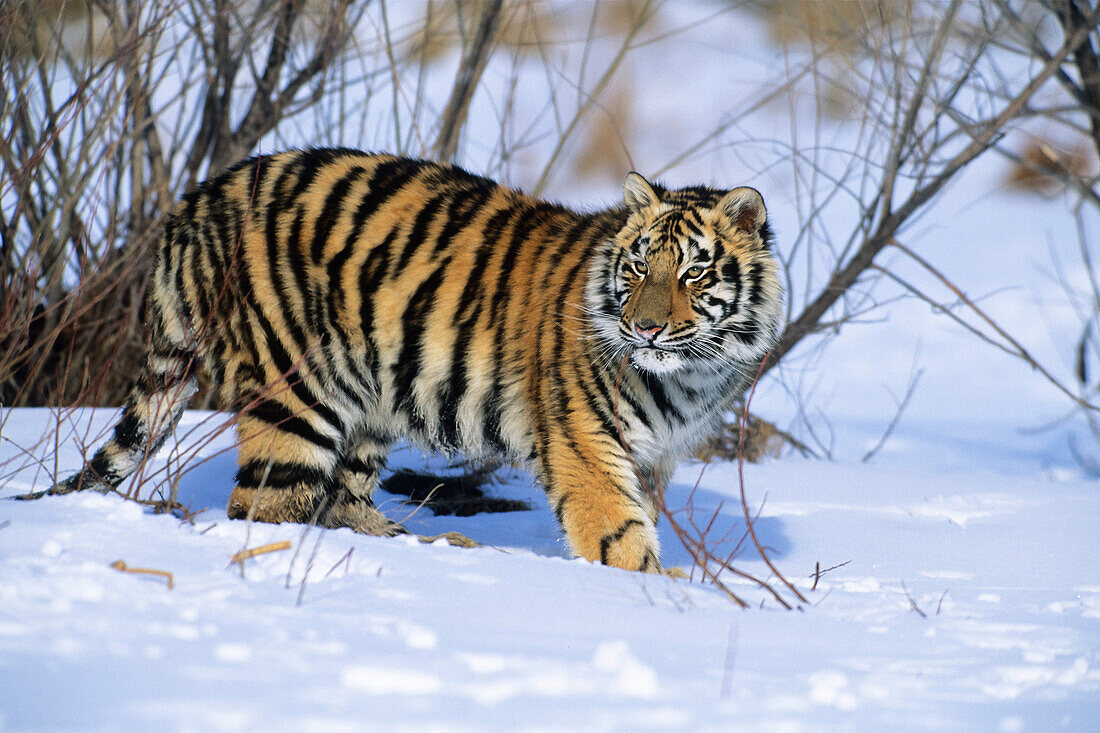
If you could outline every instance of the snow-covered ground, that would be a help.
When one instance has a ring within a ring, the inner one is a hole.
[[[358,536],[347,530],[304,533],[302,528],[228,521],[223,511],[234,468],[228,432],[199,450],[211,459],[182,475],[178,498],[200,514],[190,524],[114,496],[79,494],[30,502],[0,501],[0,727],[3,731],[484,729],[687,730],[1093,730],[1100,710],[1100,536],[1096,531],[1100,500],[1096,485],[1063,470],[1002,470],[995,445],[963,446],[973,468],[936,469],[934,444],[885,454],[870,464],[787,459],[745,467],[749,502],[765,504],[755,528],[781,571],[801,587],[811,604],[786,612],[750,583],[725,580],[755,607],[742,612],[712,586],[603,568],[567,556],[551,514],[525,474],[511,474],[490,493],[531,501],[535,511],[459,518],[416,512],[405,524],[422,535],[457,530],[486,544],[477,550]],[[681,507],[698,479],[695,503],[701,517],[725,500],[720,535],[738,523],[737,465],[686,463],[675,476],[668,504]],[[34,446],[55,415],[43,409],[5,412],[0,460],[26,467],[0,481],[2,498],[48,484],[44,470],[18,451]],[[95,434],[111,423],[113,411],[75,412],[60,434]],[[289,539],[293,549],[257,556],[240,569],[228,562],[239,549]],[[220,418],[188,412],[179,432],[192,444]],[[690,559],[666,525],[662,535],[666,564],[688,566]],[[394,466],[442,466],[407,449],[394,454]],[[763,578],[768,572],[752,550],[744,550],[735,565]],[[171,571],[173,589],[159,576],[120,573],[111,564]],[[63,442],[58,460],[63,472],[79,464],[76,448]],[[394,497],[385,508],[396,518],[411,512]],[[810,587],[812,572],[843,564]],[[173,457],[167,449],[152,468]]]

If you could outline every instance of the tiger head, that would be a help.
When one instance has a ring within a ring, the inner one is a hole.
[[[597,306],[590,291],[590,308],[599,315],[593,320],[606,350],[613,354],[629,353],[634,366],[656,375],[691,367],[722,371],[722,366],[757,361],[774,345],[782,318],[782,290],[770,248],[770,233],[764,201],[755,189],[744,187],[723,191],[700,187],[670,190],[651,184],[638,173],[629,173],[623,188],[629,218],[610,244],[599,275],[589,280],[602,282]]]

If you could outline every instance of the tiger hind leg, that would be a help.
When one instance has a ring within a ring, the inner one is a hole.
[[[157,452],[177,425],[189,400],[198,390],[195,353],[164,346],[154,350],[149,363],[129,395],[120,419],[115,427],[113,436],[102,446],[79,472],[52,487],[48,494],[65,494],[81,490],[93,490],[106,493],[116,488],[139,468],[146,459]]]
[[[230,497],[227,512],[230,519],[244,519],[270,523],[292,522],[334,528],[347,527],[362,533],[389,536],[405,533],[403,528],[385,518],[375,506],[371,496],[389,449],[388,441],[361,439],[347,445],[338,431],[314,410],[294,410],[270,395],[242,413],[239,419],[239,466],[236,485]]]
[[[340,451],[338,438],[330,438],[317,427],[325,422],[309,409],[296,414],[277,402],[268,400],[241,415],[238,430],[240,439],[237,484],[231,495],[227,512],[230,519],[244,519],[272,523],[292,522],[334,528],[348,527],[360,533],[378,536],[394,536],[408,533],[402,525],[387,518],[375,506],[372,495],[389,449],[389,441],[361,437]],[[443,539],[456,546],[473,547],[479,544],[457,532],[431,537],[418,537],[423,543]]]
[[[268,523],[317,523],[331,506],[335,472],[339,459],[339,436],[330,435],[335,430],[310,410],[295,412],[272,398],[260,401],[238,417],[238,468],[235,488],[231,494],[227,509],[229,518],[253,520]]]
[[[373,493],[391,446],[391,440],[372,436],[361,436],[346,447],[338,465],[335,478],[336,499],[326,518],[326,526],[337,527],[349,527],[360,533],[379,536],[394,536],[408,533],[403,526],[387,518],[376,506],[373,499]]]
[[[336,470],[334,490],[334,503],[320,521],[324,527],[348,527],[359,533],[376,536],[393,536],[409,534],[408,530],[401,524],[386,517],[377,507],[373,499],[373,493],[379,482],[379,476],[392,445],[391,440],[374,436],[360,436],[349,444],[342,455]],[[476,547],[479,543],[457,532],[449,532],[440,535],[430,536],[416,536],[422,543],[431,543],[442,538],[453,546]]]

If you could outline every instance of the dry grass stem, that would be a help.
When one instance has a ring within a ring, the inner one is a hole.
[[[231,566],[238,563],[243,564],[245,560],[260,555],[291,549],[291,542],[287,540],[282,541],[271,543],[254,548],[237,552],[232,557],[229,564]]]
[[[112,568],[122,572],[128,573],[153,575],[165,578],[168,590],[173,589],[173,576],[170,572],[156,569],[138,568],[134,568],[127,566],[123,560],[118,560],[111,564]]]

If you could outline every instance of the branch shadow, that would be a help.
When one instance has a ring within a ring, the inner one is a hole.
[[[759,562],[760,558],[747,529],[739,498],[701,486],[696,489],[692,498],[692,486],[674,481],[668,487],[665,498],[667,506],[681,526],[695,534],[692,521],[715,555],[722,558],[729,556],[731,564],[741,562]],[[751,521],[755,534],[771,560],[779,560],[789,555],[794,547],[781,518],[769,516],[758,516]],[[694,561],[667,518],[662,516],[657,524],[662,553],[662,561],[665,566],[690,566]],[[750,511],[755,513],[758,509],[750,504]]]

